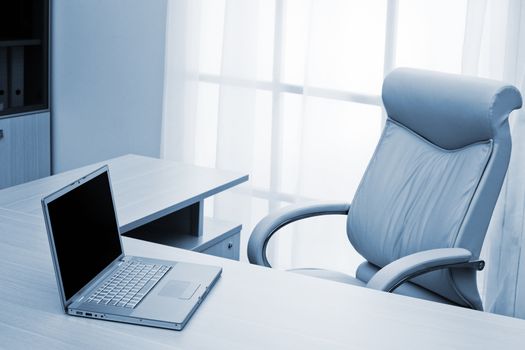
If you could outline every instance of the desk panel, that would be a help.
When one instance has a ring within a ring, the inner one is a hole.
[[[124,232],[147,223],[237,185],[248,180],[248,176],[240,175],[236,173],[200,167],[174,162],[134,155],[127,155],[121,157],[69,171],[21,185],[8,188],[0,191],[0,206],[28,214],[41,215],[41,198],[59,189],[105,164],[109,165],[110,173],[115,199],[119,224]]]

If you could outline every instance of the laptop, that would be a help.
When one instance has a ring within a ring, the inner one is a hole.
[[[220,267],[124,255],[112,192],[109,170],[106,165],[42,199],[42,206],[60,295],[64,310],[69,315],[179,330],[183,329],[186,324],[220,276],[222,271]]]

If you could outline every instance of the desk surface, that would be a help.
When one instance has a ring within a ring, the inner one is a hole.
[[[108,163],[121,234],[125,232],[159,218],[167,214],[197,202],[246,181],[248,176],[226,171],[200,167],[135,155],[127,155],[62,173],[49,177],[5,189],[0,192],[0,207],[10,209],[32,215],[40,215],[42,210],[40,202],[41,198],[51,193]]]
[[[5,203],[0,213],[0,348],[23,349],[32,347],[56,349],[95,348],[124,349],[136,348],[233,349],[408,349],[522,349],[525,338],[525,321],[406,297],[270,269],[124,237],[123,241],[126,254],[223,266],[223,275],[182,332],[72,317],[64,314],[60,303],[42,215],[37,211],[16,210]],[[24,197],[33,197],[27,192]]]
[[[143,348],[230,349],[321,349],[333,348],[428,349],[501,349],[522,348],[525,337],[525,321],[516,319],[429,302],[246,264],[124,237],[123,241],[127,254],[218,265],[223,267],[223,276],[182,332],[166,330],[66,316],[61,308],[44,226],[40,217],[0,209],[0,324],[0,347],[15,349],[37,344],[39,348],[66,349],[104,348],[117,349]]]

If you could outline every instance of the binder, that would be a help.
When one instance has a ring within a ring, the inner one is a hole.
[[[24,46],[15,46],[10,48],[10,69],[9,104],[10,107],[20,107],[24,105]]]
[[[0,112],[8,108],[8,68],[7,47],[0,47]]]

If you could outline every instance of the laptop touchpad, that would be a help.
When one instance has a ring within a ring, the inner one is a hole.
[[[167,297],[171,297],[183,299],[190,299],[198,288],[200,284],[187,281],[175,280],[169,280],[165,285],[158,293],[159,296]]]

